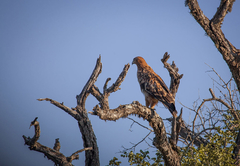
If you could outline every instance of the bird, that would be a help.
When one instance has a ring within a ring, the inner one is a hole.
[[[175,100],[172,94],[160,76],[155,73],[153,69],[149,66],[143,58],[139,56],[138,56],[133,59],[132,64],[136,64],[137,66],[137,76],[141,91],[144,95],[145,97],[146,107],[150,107],[150,109],[154,109],[155,105],[160,101],[164,106],[168,108],[168,109],[175,118],[177,116],[177,112],[175,106]]]

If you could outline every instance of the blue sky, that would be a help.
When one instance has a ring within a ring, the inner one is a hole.
[[[231,76],[228,68],[214,44],[199,25],[189,13],[189,9],[184,6],[184,1],[142,0],[129,0],[75,1],[57,1],[1,0],[0,5],[0,53],[1,57],[0,66],[0,108],[1,112],[0,121],[0,129],[1,133],[0,142],[0,160],[3,165],[54,165],[44,157],[43,154],[29,150],[25,145],[21,135],[33,136],[34,130],[29,128],[30,123],[35,117],[39,117],[41,130],[40,143],[53,148],[55,138],[60,138],[61,152],[67,156],[78,150],[83,148],[81,137],[76,121],[66,113],[47,102],[40,102],[35,99],[48,97],[61,102],[70,107],[76,107],[76,95],[80,93],[91,73],[100,53],[102,58],[103,70],[95,84],[101,89],[107,77],[111,77],[110,85],[115,81],[126,63],[131,63],[134,56],[143,56],[147,62],[163,79],[168,86],[170,79],[167,71],[160,60],[166,51],[171,55],[170,62],[174,60],[179,69],[179,73],[184,75],[175,99],[190,107],[196,99],[210,97],[208,89],[213,87],[213,82],[210,77],[215,77],[213,73],[207,72],[209,68],[206,63],[215,69],[227,82]],[[94,116],[89,115],[97,138],[100,153],[101,165],[106,165],[110,159],[116,156],[126,163],[116,152],[122,150],[122,146],[131,147],[130,142],[137,143],[149,132],[136,125],[129,132],[131,121],[127,119],[121,119],[115,122],[105,122]],[[131,66],[125,80],[121,86],[121,90],[111,94],[109,100],[111,108],[137,100],[144,105],[144,98],[140,91],[136,76],[136,66]],[[240,2],[236,1],[233,7],[233,11],[227,15],[223,23],[222,29],[226,37],[235,47],[239,48]],[[211,18],[219,4],[219,0],[207,1],[203,0],[199,2],[204,14]],[[156,108],[161,117],[166,118],[172,115],[159,103]],[[86,103],[86,107],[89,112],[98,102],[90,95]],[[188,122],[192,115],[189,111],[184,109],[184,118]],[[73,161],[73,164],[78,165],[84,163],[84,152],[78,161]],[[148,126],[147,122],[132,116],[140,122]],[[148,146],[144,144],[138,147],[144,150]],[[177,101],[176,107],[179,111],[181,106]]]

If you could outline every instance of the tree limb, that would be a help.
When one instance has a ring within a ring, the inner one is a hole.
[[[120,106],[114,109],[109,109],[108,96],[109,98],[110,93],[114,92],[118,90],[125,77],[130,66],[128,63],[124,68],[123,70],[114,84],[108,88],[107,87],[107,83],[109,82],[110,78],[107,79],[103,87],[103,92],[102,94],[96,86],[92,86],[91,90],[90,91],[92,95],[96,97],[96,98],[99,102],[99,105],[96,105],[93,109],[93,111],[89,112],[89,113],[93,115],[97,115],[100,119],[104,120],[115,121],[121,118],[125,118],[129,116],[130,115],[136,115],[148,121],[150,126],[153,128],[155,135],[154,141],[153,142],[154,146],[158,148],[162,153],[164,156],[166,165],[179,165],[180,163],[178,152],[173,149],[172,150],[172,146],[168,141],[166,132],[162,118],[153,110],[141,105],[139,102],[135,101],[133,103],[124,105],[120,105]]]
[[[57,151],[59,151],[61,147],[60,145],[59,138],[57,138],[56,140],[55,138],[55,143],[53,149]]]
[[[77,101],[77,105],[76,110],[78,113],[79,117],[78,124],[82,137],[84,148],[92,147],[92,149],[90,152],[89,150],[85,151],[85,164],[86,166],[90,166],[94,165],[95,166],[99,166],[100,164],[99,158],[99,154],[96,137],[92,128],[91,121],[89,120],[87,111],[85,108],[85,102],[89,94],[91,93],[90,90],[96,81],[98,77],[102,70],[101,56],[98,57],[95,67],[89,79],[80,94],[76,96]]]
[[[108,82],[112,79],[108,77],[104,85],[103,90],[103,94],[99,91],[98,87],[97,87],[94,85],[91,87],[90,92],[99,102],[101,108],[104,109],[108,110],[109,108],[108,98],[110,95],[110,93],[115,92],[120,89],[120,86],[126,76],[127,73],[130,67],[130,65],[128,64],[126,64],[123,69],[123,70],[120,74],[116,81],[108,88],[107,87]]]
[[[177,152],[173,150],[171,145],[168,141],[166,132],[162,118],[153,110],[150,109],[142,105],[139,102],[135,101],[133,103],[124,105],[121,105],[115,109],[103,110],[97,105],[93,108],[93,112],[88,112],[93,115],[97,115],[100,119],[105,120],[115,121],[121,118],[124,118],[129,116],[130,115],[136,115],[148,121],[150,126],[154,129],[155,137],[153,143],[155,147],[159,149],[162,153],[165,159],[165,164],[168,165],[176,165],[176,166],[180,164],[176,158],[179,158]]]
[[[144,141],[146,140],[146,138],[154,131],[150,131],[142,140],[135,144],[131,143],[134,145],[132,147],[128,148],[123,147],[124,149],[124,151],[119,152],[122,153],[123,153],[132,149],[136,150],[135,149],[136,147]]]
[[[191,131],[193,130],[188,129],[185,124],[183,120],[179,121],[177,121],[177,126],[179,126],[178,131],[179,131],[179,135],[180,135],[182,139],[187,140],[191,142],[192,142],[192,138],[194,138],[194,142],[193,140],[194,145],[197,145],[195,146],[200,147],[200,146],[202,143],[205,147],[208,143],[208,141],[200,136],[201,135],[197,135],[199,134]],[[168,118],[166,119],[170,122],[172,122],[172,118]],[[179,124],[180,123],[182,124]]]
[[[60,103],[54,100],[48,98],[38,99],[40,101],[49,101],[56,106],[60,108],[69,114],[77,120],[80,131],[82,135],[82,137],[84,148],[92,147],[92,149],[90,152],[89,150],[85,151],[85,165],[88,166],[95,165],[93,166],[98,166],[100,165],[99,158],[99,153],[95,134],[94,133],[91,123],[88,117],[87,111],[85,108],[85,102],[87,98],[90,93],[90,90],[96,81],[98,77],[102,70],[101,56],[98,57],[95,67],[89,79],[80,94],[76,96],[77,101],[77,105],[76,107],[71,109],[68,107],[63,105],[63,103]],[[95,90],[98,91],[99,93],[99,90]]]
[[[79,150],[74,153],[69,157],[67,157],[67,160],[70,162],[72,162],[72,160],[79,159],[79,154],[77,154],[87,150],[91,150],[94,148],[90,147],[87,147],[89,148],[86,148]]]
[[[161,60],[164,65],[164,66],[168,71],[171,78],[170,85],[170,90],[174,98],[175,98],[176,94],[178,90],[178,88],[180,84],[180,80],[183,76],[183,74],[180,75],[178,72],[179,70],[175,64],[173,60],[172,65],[171,65],[168,63],[167,62],[170,57],[170,53],[169,55],[166,51]],[[177,126],[177,122],[176,124],[177,117],[173,117],[172,123],[172,127],[171,138],[169,140],[175,150],[177,151],[178,148],[177,147],[178,135],[180,131],[180,127],[178,126]],[[181,111],[179,118],[178,116],[178,120],[180,120],[182,117],[182,108]],[[178,123],[179,126],[181,123]]]
[[[81,119],[80,118],[78,114],[75,110],[71,109],[68,107],[64,105],[63,104],[56,101],[52,99],[48,98],[40,98],[36,100],[41,101],[50,101],[50,103],[54,105],[63,110],[77,120]]]
[[[176,66],[173,60],[172,65],[171,65],[166,61],[170,58],[170,54],[167,53],[169,52],[165,52],[165,53],[162,59],[161,60],[164,65],[164,66],[168,71],[171,78],[170,85],[170,90],[174,98],[175,98],[176,94],[177,93],[180,82],[180,80],[183,76],[183,74],[180,75],[178,72],[179,69]]]
[[[224,18],[228,12],[231,12],[233,3],[236,0],[221,0],[221,2],[215,14],[211,20],[215,25],[216,26],[219,28],[221,28],[221,25],[224,19]]]
[[[78,158],[73,158],[72,160],[68,160],[68,158],[63,155],[63,154],[59,152],[59,149],[53,149],[45,146],[37,142],[37,141],[40,136],[40,128],[39,123],[37,120],[37,118],[35,118],[35,120],[31,122],[30,128],[33,125],[35,128],[35,133],[33,138],[27,137],[24,134],[23,136],[24,142],[25,140],[25,145],[28,145],[30,150],[38,151],[39,152],[44,154],[48,159],[53,161],[56,164],[54,165],[65,166],[73,166],[71,162],[75,159],[80,159]],[[56,146],[56,143],[55,144]]]
[[[229,68],[236,83],[239,91],[240,91],[240,50],[234,47],[231,42],[226,39],[221,29],[221,25],[223,20],[227,13],[231,11],[232,9],[233,4],[236,0],[221,0],[220,4],[217,10],[217,11],[211,20],[211,21],[204,15],[198,4],[197,0],[185,0],[185,5],[189,7],[191,13],[195,19],[205,31],[215,44],[216,47],[222,55]]]
[[[102,70],[101,56],[99,56],[99,58],[97,60],[96,65],[88,81],[79,95],[76,96],[77,100],[77,105],[80,106],[85,109],[85,102],[87,98],[90,93],[89,90],[96,81],[98,77]]]

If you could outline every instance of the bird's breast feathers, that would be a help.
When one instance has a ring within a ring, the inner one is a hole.
[[[142,70],[138,70],[137,75],[141,90],[144,94],[145,96],[145,93],[148,93],[148,95],[152,96],[160,100],[161,101],[165,100],[169,102],[173,102],[174,100],[174,99],[171,95],[171,91],[170,93],[167,87],[163,81],[157,74],[150,70],[151,71],[144,69]]]

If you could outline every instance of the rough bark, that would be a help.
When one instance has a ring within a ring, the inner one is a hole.
[[[196,146],[200,147],[201,144],[205,145],[209,142],[208,141],[192,131],[186,127],[185,123],[181,117],[182,117],[182,110],[181,108],[181,112],[178,118],[176,120],[173,116],[173,118],[168,118],[168,119],[172,124],[172,132],[171,139],[175,140],[176,143],[178,139],[178,135],[180,135],[184,140],[193,141],[193,142]],[[168,71],[171,78],[170,85],[170,90],[174,97],[175,98],[180,82],[180,80],[183,76],[183,74],[179,74],[178,72],[179,70],[176,66],[176,65],[173,60],[171,66],[168,62],[167,64],[167,61],[170,57],[170,55],[166,52],[161,60],[164,65],[164,66]],[[176,126],[175,124],[176,122]]]
[[[93,148],[85,148],[74,153],[71,156],[67,157],[63,155],[63,154],[59,152],[60,146],[59,138],[58,140],[57,138],[53,149],[45,146],[37,142],[40,136],[40,126],[38,120],[37,122],[37,118],[35,118],[33,122],[32,120],[30,127],[33,126],[35,127],[35,133],[33,137],[34,138],[26,137],[27,136],[23,135],[24,142],[25,140],[25,145],[28,145],[30,150],[33,150],[44,154],[48,159],[53,161],[56,164],[54,165],[63,166],[73,166],[71,162],[73,161],[71,160],[79,159],[79,157],[78,153],[85,151],[91,150]]]
[[[99,158],[99,153],[95,134],[94,133],[90,120],[89,120],[87,111],[85,108],[85,102],[90,92],[91,87],[93,86],[97,79],[97,78],[101,72],[102,68],[101,58],[100,56],[97,60],[96,65],[89,79],[80,94],[76,96],[77,102],[77,106],[74,108],[70,108],[64,105],[63,102],[61,103],[58,102],[49,98],[41,98],[37,100],[42,101],[50,101],[50,103],[58,107],[63,110],[70,115],[76,120],[78,121],[78,124],[82,137],[84,149],[89,149],[85,151],[85,165],[88,166],[98,166],[100,165]],[[52,151],[47,147],[43,148],[48,149],[43,152],[46,156],[52,156]],[[70,164],[72,160],[76,159],[78,159],[73,156],[79,155],[75,152],[74,155],[71,156],[67,158],[69,162]],[[61,153],[56,149],[60,148],[60,144],[61,143],[57,144],[57,140],[54,147],[57,154]],[[53,161],[58,163],[58,159],[56,158],[55,157]],[[38,144],[37,141],[35,146],[38,145],[41,147],[39,143]],[[25,141],[29,142],[31,140],[26,140],[24,136]],[[40,149],[35,151],[40,151],[41,153]],[[64,155],[61,154],[63,157]],[[29,144],[30,145],[33,143]]]
[[[170,58],[170,54],[167,53],[169,52],[165,52],[165,53],[162,59],[161,60],[164,65],[164,66],[168,71],[171,78],[170,84],[170,88],[169,88],[174,98],[175,98],[176,94],[178,90],[178,88],[180,84],[180,80],[183,76],[183,74],[180,75],[178,72],[179,70],[176,66],[176,65],[173,60],[171,66],[168,62],[167,64],[167,60]]]
[[[89,112],[93,115],[97,115],[100,119],[104,120],[115,121],[121,118],[124,118],[129,116],[130,115],[136,115],[141,118],[148,121],[150,126],[153,128],[155,135],[154,142],[153,140],[153,145],[161,151],[164,157],[165,163],[167,165],[180,165],[180,159],[178,153],[175,149],[173,149],[171,144],[168,141],[167,135],[166,132],[162,118],[157,114],[157,112],[146,107],[141,105],[139,102],[135,101],[133,103],[124,105],[120,105],[120,106],[114,109],[104,110],[102,109],[97,105],[94,107],[92,112]]]
[[[181,117],[180,115],[177,120],[172,123],[172,129],[173,127],[171,138],[168,139],[164,124],[162,118],[158,115],[156,111],[141,105],[139,102],[135,101],[130,104],[121,105],[113,110],[109,108],[108,98],[110,93],[114,92],[118,90],[125,77],[130,66],[131,65],[127,64],[119,76],[115,83],[107,89],[107,83],[109,82],[110,78],[107,79],[103,87],[103,93],[100,92],[98,87],[93,85],[90,91],[93,96],[99,101],[99,105],[97,105],[93,108],[93,112],[88,112],[93,115],[97,115],[100,119],[104,120],[115,121],[121,118],[125,118],[131,115],[137,115],[138,117],[148,121],[150,126],[153,128],[155,135],[154,142],[153,140],[153,145],[160,150],[163,155],[165,165],[173,165],[177,166],[181,164],[180,161],[180,157],[178,153],[179,149],[176,145],[178,139],[178,135],[180,131],[180,127],[181,123],[176,123]],[[162,60],[162,61],[169,72],[171,77],[171,82],[170,91],[176,94],[182,75],[177,74],[178,68],[174,65],[170,65],[166,62],[169,56],[166,52]]]
[[[92,147],[92,150],[90,151],[85,151],[85,165],[88,166],[98,166],[100,165],[99,156],[99,152],[97,144],[97,140],[93,130],[92,128],[91,121],[89,120],[87,111],[85,108],[85,102],[90,92],[91,87],[93,86],[102,70],[101,56],[97,60],[96,65],[88,81],[80,94],[76,96],[77,100],[77,104],[76,111],[77,111],[80,118],[79,117],[78,124],[79,128],[82,135],[82,138],[85,149],[87,147]]]
[[[178,135],[180,135],[182,138],[183,139],[193,143],[195,146],[200,147],[200,145],[202,145],[206,146],[209,142],[198,134],[199,133],[196,133],[186,127],[185,122],[181,119],[177,119],[177,128],[178,126],[180,127],[176,129],[179,130],[180,130]],[[173,118],[168,118],[167,120],[172,123],[173,122]]]
[[[196,0],[186,0],[185,5],[189,7],[191,13],[195,19],[205,31],[215,44],[215,45],[218,50],[222,55],[223,58],[227,64],[231,72],[240,93],[240,49],[235,48],[233,44],[226,38],[221,28],[221,26],[227,13],[232,11],[232,7],[235,0],[221,0],[220,4],[215,14],[212,18],[211,20],[204,15],[203,12],[199,6],[198,1]],[[238,141],[239,137],[236,141],[236,146],[234,151],[235,157],[236,157],[240,155],[240,141]],[[238,162],[238,165],[240,165],[240,162]]]
[[[220,4],[215,14],[211,20],[208,19],[203,13],[203,12],[199,6],[198,1],[196,0],[186,0],[185,4],[189,7],[191,13],[195,19],[205,31],[215,44],[216,47],[222,55],[223,58],[227,64],[230,70],[238,88],[239,91],[240,89],[240,50],[234,47],[232,43],[228,40],[227,39],[221,29],[221,25],[224,19],[224,18],[228,12],[231,12],[233,4],[236,0],[221,0]]]
[[[153,145],[160,150],[164,157],[165,165],[181,165],[179,153],[179,149],[177,146],[178,136],[179,134],[187,139],[192,135],[191,131],[186,128],[182,119],[182,108],[179,117],[173,117],[172,124],[172,130],[171,137],[168,138],[162,118],[158,115],[156,111],[141,105],[139,102],[135,101],[131,104],[121,105],[113,110],[109,108],[108,98],[112,92],[115,92],[120,89],[120,86],[124,79],[130,67],[130,64],[125,65],[122,71],[116,81],[108,88],[108,83],[112,78],[107,78],[105,83],[103,87],[103,93],[100,92],[99,88],[95,86],[95,82],[98,76],[101,73],[102,65],[99,57],[97,61],[96,66],[92,74],[80,94],[76,96],[77,100],[77,106],[74,108],[70,108],[61,103],[51,99],[47,98],[37,99],[40,101],[50,101],[50,103],[60,108],[77,120],[82,137],[85,151],[85,165],[92,165],[96,166],[99,165],[99,154],[95,135],[92,128],[87,112],[85,108],[85,102],[87,98],[90,93],[99,101],[99,105],[95,106],[90,114],[99,116],[100,119],[105,120],[115,121],[120,118],[124,118],[130,115],[136,115],[141,118],[148,121],[150,126],[152,127],[155,134]],[[171,79],[170,86],[170,90],[175,97],[180,83],[180,79],[181,79],[183,75],[178,74],[178,69],[173,61],[172,66],[166,62],[170,57],[168,53],[166,52],[163,57],[162,61],[165,67],[169,72]],[[59,155],[60,144],[57,138],[53,150]],[[76,152],[71,156],[66,158],[69,163],[74,159]],[[46,147],[48,150],[44,154],[51,157],[50,152],[52,155],[51,148]]]

